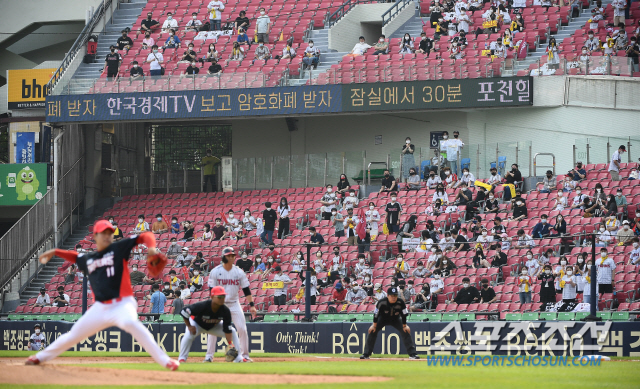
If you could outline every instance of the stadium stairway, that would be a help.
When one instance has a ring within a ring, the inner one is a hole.
[[[98,45],[97,49],[96,62],[89,64],[83,63],[79,66],[74,75],[74,79],[90,78],[91,79],[98,79],[104,66],[104,58],[109,52],[110,46],[115,44],[117,40],[121,35],[121,31],[126,28],[131,28],[136,21],[142,10],[147,3],[147,0],[129,0],[132,2],[126,3],[120,3],[120,8],[115,11],[112,17],[113,24],[109,21],[104,32],[98,35]],[[91,85],[87,85],[87,91]]]
[[[328,37],[329,29],[325,29],[311,30],[311,38],[305,39],[306,43],[309,39],[314,41],[314,46],[318,47],[321,53],[320,62],[316,70],[310,71],[309,70],[301,71],[299,78],[295,78],[289,79],[289,85],[292,86],[304,85],[311,79],[316,79],[320,73],[325,72],[330,69],[332,64],[338,64],[347,52],[338,52],[334,50],[330,50],[328,46]],[[308,45],[304,44],[300,46],[300,52],[303,52]]]
[[[20,296],[20,304],[26,304],[30,298],[36,298],[40,292],[40,288],[45,286],[45,284],[51,282],[52,277],[58,275],[58,268],[65,262],[62,258],[54,257],[42,268],[38,274],[23,291]],[[87,234],[87,227],[93,223],[93,218],[89,218],[81,221],[81,223],[74,229],[74,233],[68,237],[59,248],[67,250],[73,250],[76,244],[83,240]]]
[[[576,30],[583,28],[591,16],[591,8],[582,9],[580,16],[571,19],[567,26],[560,26],[558,33],[551,36],[556,39],[557,45],[561,45],[564,39],[574,34]],[[513,76],[520,70],[524,70],[528,69],[530,65],[537,62],[542,56],[546,55],[546,49],[548,45],[545,43],[537,47],[535,51],[530,51],[526,59],[518,61],[513,71]],[[605,8],[612,0],[603,0],[602,4]],[[502,76],[511,76],[511,73],[507,72]]]

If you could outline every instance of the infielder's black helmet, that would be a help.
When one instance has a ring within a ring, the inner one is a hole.
[[[36,323],[34,326],[34,330],[36,328],[41,328],[40,324]]]
[[[234,254],[235,256],[235,252],[234,248],[231,247],[227,247],[223,249],[222,254],[223,257],[230,254]]]

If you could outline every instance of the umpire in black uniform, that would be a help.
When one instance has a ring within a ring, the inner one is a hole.
[[[400,334],[411,360],[412,359],[420,359],[416,353],[416,349],[410,333],[410,328],[406,325],[407,309],[405,302],[398,298],[398,289],[395,287],[390,287],[387,291],[387,297],[380,299],[377,303],[372,326],[368,330],[368,335],[364,352],[360,359],[369,359],[374,349],[378,334],[387,325],[393,326]]]

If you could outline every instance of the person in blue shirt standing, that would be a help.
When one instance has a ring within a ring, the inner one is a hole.
[[[150,313],[155,314],[164,314],[164,307],[166,303],[166,297],[159,289],[159,285],[155,283],[152,287],[153,292],[151,298],[152,307]]]
[[[541,221],[534,226],[532,233],[532,237],[535,238],[543,238],[548,237],[550,232],[549,230],[551,226],[547,222],[548,217],[546,214],[542,214],[541,217]]]

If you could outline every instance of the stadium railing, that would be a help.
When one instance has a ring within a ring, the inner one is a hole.
[[[382,15],[382,27],[386,26],[396,15],[408,5],[414,4],[414,0],[396,0],[394,4]]]

